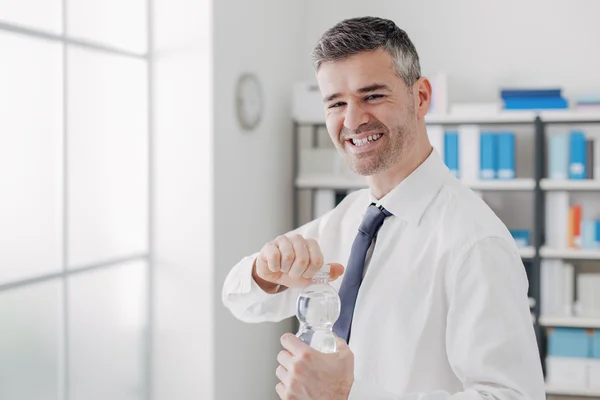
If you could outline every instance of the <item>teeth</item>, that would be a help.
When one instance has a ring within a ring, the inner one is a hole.
[[[375,134],[377,135],[372,135],[368,137],[361,139],[352,139],[353,144],[360,147],[368,142],[370,142],[378,140],[381,136],[381,134]]]

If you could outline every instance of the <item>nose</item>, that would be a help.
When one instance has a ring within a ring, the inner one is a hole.
[[[357,104],[349,103],[346,108],[345,112],[344,125],[347,129],[354,131],[361,125],[369,121],[369,117],[367,113]]]

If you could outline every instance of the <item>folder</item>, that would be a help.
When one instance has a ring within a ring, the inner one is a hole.
[[[581,248],[583,243],[582,242],[582,209],[581,205],[574,205],[572,208],[572,226],[573,236],[572,234],[573,239],[572,243],[574,248]]]
[[[569,176],[569,136],[565,134],[555,134],[549,136],[549,151],[548,164],[549,178],[557,180],[566,180]]]
[[[595,165],[594,149],[594,145],[595,141],[592,139],[586,139],[586,160],[587,164],[586,169],[586,179],[594,179]]]
[[[514,179],[516,174],[515,171],[515,137],[513,132],[503,132],[498,135],[498,168],[497,177],[500,179]]]
[[[449,131],[445,133],[444,152],[445,150],[445,162],[450,171],[455,177],[459,178],[459,153],[458,132],[454,131]]]
[[[570,151],[569,176],[570,179],[579,180],[586,179],[586,139],[582,131],[572,131],[570,135],[570,140],[569,147]]]
[[[497,137],[495,133],[489,132],[482,132],[480,136],[480,178],[483,180],[487,180],[496,178],[497,164]]]
[[[479,179],[480,151],[480,133],[478,125],[463,125],[458,127],[459,149],[459,163],[460,179],[467,181],[476,181]]]
[[[585,249],[596,249],[596,220],[584,220],[582,223],[582,247]]]
[[[569,233],[569,213],[570,209],[569,204],[569,193],[565,191],[546,192],[545,222],[546,224],[545,245],[549,247],[563,249],[569,245],[568,231]]]
[[[442,126],[438,125],[427,125],[426,130],[427,128],[427,133],[431,144],[441,157],[444,157],[445,153],[444,150],[444,130]]]

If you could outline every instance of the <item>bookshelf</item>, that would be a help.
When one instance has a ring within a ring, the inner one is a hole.
[[[600,328],[600,318],[553,317],[540,315],[541,295],[541,259],[590,260],[600,260],[600,250],[559,249],[544,247],[545,235],[545,194],[552,191],[577,192],[600,192],[600,179],[575,181],[571,180],[558,181],[546,179],[546,133],[551,125],[600,124],[600,112],[580,112],[569,110],[554,111],[502,111],[491,114],[469,114],[427,115],[425,119],[428,126],[439,126],[453,130],[459,125],[474,125],[494,127],[515,126],[532,128],[534,134],[531,158],[534,166],[532,178],[520,178],[512,180],[464,181],[473,191],[492,193],[495,197],[500,192],[511,192],[520,191],[533,193],[533,228],[530,247],[520,249],[520,254],[528,271],[534,325],[542,359],[546,356],[544,327],[567,327]],[[314,192],[319,189],[348,190],[362,189],[367,187],[366,181],[342,176],[319,174],[299,175],[300,132],[312,134],[311,147],[317,147],[318,142],[317,138],[318,130],[325,127],[324,119],[294,120],[293,139],[293,191],[294,227],[299,226],[298,209],[298,195],[301,190]],[[600,397],[600,390],[584,389],[580,390],[572,389],[547,387],[548,394],[571,396],[583,396]]]

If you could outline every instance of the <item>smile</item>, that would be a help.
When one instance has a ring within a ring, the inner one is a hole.
[[[360,147],[367,144],[368,143],[377,141],[382,135],[383,134],[374,134],[376,135],[369,136],[365,138],[361,139],[353,139],[349,140],[352,144],[358,147]]]

